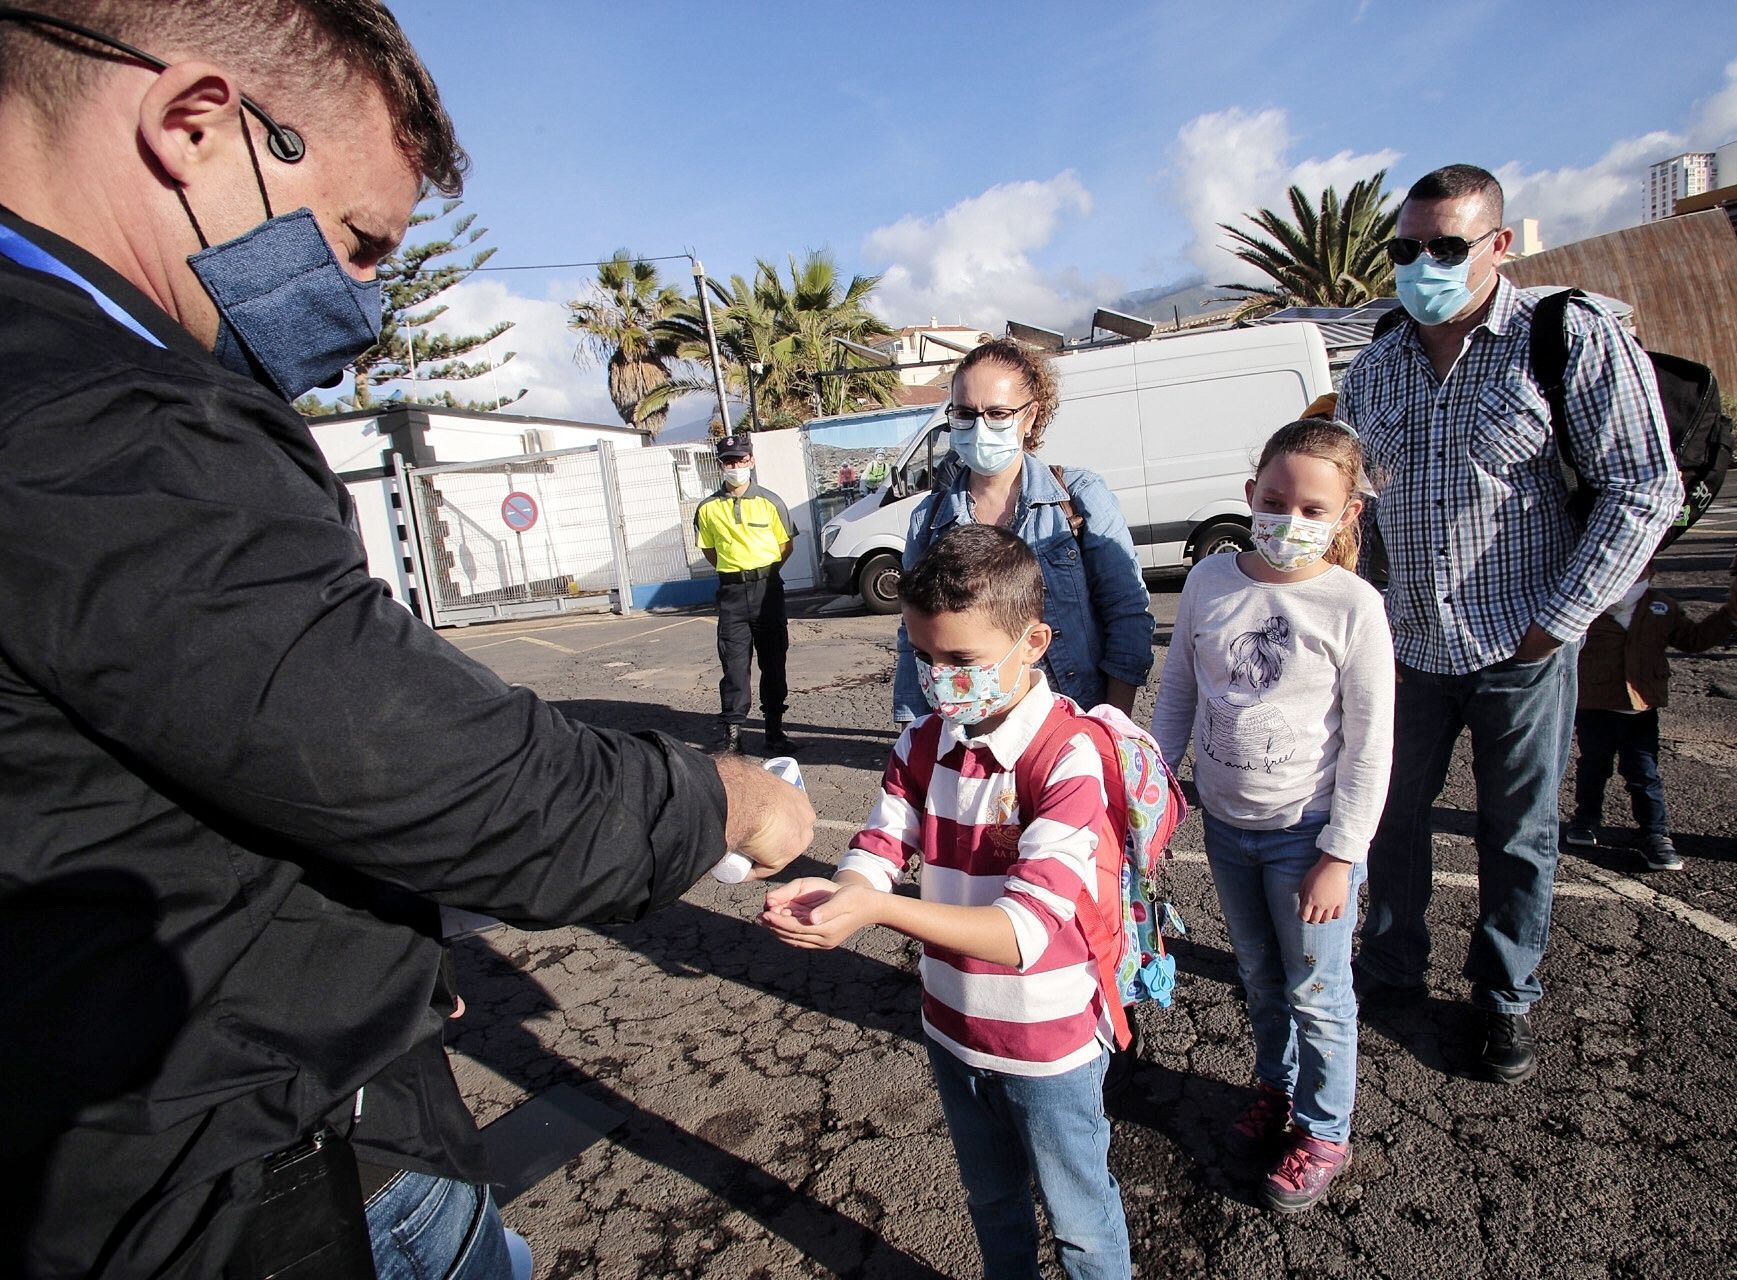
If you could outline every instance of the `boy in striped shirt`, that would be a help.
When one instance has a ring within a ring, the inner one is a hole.
[[[1049,644],[1040,563],[1022,539],[993,525],[964,524],[944,532],[900,583],[904,622],[917,656],[919,681],[934,713],[909,725],[894,748],[875,808],[831,879],[803,878],[769,892],[761,922],[795,947],[836,948],[865,926],[883,924],[925,944],[920,968],[926,1043],[988,1277],[1038,1277],[1038,1238],[1030,1181],[1043,1196],[1065,1273],[1076,1280],[1129,1276],[1129,1245],[1119,1189],[1106,1164],[1110,1131],[1101,1093],[1113,1033],[1078,910],[1095,910],[1097,849],[1103,844],[1120,856],[1120,839],[1109,822],[1102,756],[1084,729],[1066,744],[1046,778],[1029,780],[1023,807],[1014,767],[1052,717],[1079,718],[1080,708],[1051,692],[1037,664]],[[921,856],[920,899],[890,892],[911,855]]]

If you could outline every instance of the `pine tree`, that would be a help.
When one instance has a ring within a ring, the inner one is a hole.
[[[439,295],[470,276],[496,252],[493,247],[476,250],[467,261],[439,261],[475,246],[488,230],[474,226],[475,213],[461,214],[442,237],[404,246],[380,261],[377,270],[382,285],[383,319],[380,339],[353,363],[354,391],[329,405],[310,395],[297,400],[295,408],[306,416],[370,408],[378,402],[373,390],[391,382],[409,381],[402,400],[486,412],[501,408],[526,395],[526,389],[481,401],[460,400],[450,389],[426,390],[422,384],[470,380],[506,364],[516,353],[509,351],[499,361],[468,361],[463,358],[512,329],[513,321],[497,322],[481,334],[441,335],[419,332],[447,311],[447,305],[436,301]],[[450,216],[463,202],[445,198],[434,211],[419,206],[408,224],[413,229]]]

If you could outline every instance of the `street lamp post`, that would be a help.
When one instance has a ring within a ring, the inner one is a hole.
[[[757,383],[763,374],[765,367],[764,362],[755,361],[748,364],[749,374],[748,383],[750,407],[751,430],[758,432],[761,426],[757,403]]]
[[[721,362],[707,285],[702,263],[697,257],[691,257],[692,268],[708,344],[717,397],[720,418],[725,436],[732,432]]]

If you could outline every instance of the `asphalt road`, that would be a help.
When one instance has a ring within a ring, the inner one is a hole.
[[[1123,1186],[1138,1276],[1723,1276],[1737,1274],[1737,1098],[1729,1068],[1737,1047],[1737,821],[1730,764],[1737,746],[1737,648],[1677,659],[1661,762],[1685,873],[1647,876],[1621,845],[1563,858],[1537,1031],[1543,1047],[1539,1076],[1518,1088],[1482,1083],[1464,1074],[1479,1046],[1460,971],[1475,904],[1470,767],[1463,743],[1437,814],[1431,998],[1420,1011],[1363,1020],[1353,1166],[1314,1211],[1283,1220],[1257,1207],[1258,1170],[1230,1158],[1221,1134],[1249,1095],[1251,1050],[1239,989],[1199,848],[1198,818],[1180,831],[1171,888],[1192,932],[1179,946],[1179,996],[1170,1011],[1143,1010],[1144,1065],[1116,1109],[1112,1165]],[[484,1124],[565,1084],[622,1118],[617,1128],[509,1202],[505,1220],[532,1241],[541,1277],[968,1277],[980,1274],[961,1192],[919,1041],[914,946],[881,929],[823,956],[786,950],[751,924],[760,892],[705,880],[674,907],[632,925],[522,933],[501,927],[457,943],[467,1014],[456,1026],[453,1058],[468,1099]],[[473,628],[445,634],[499,672],[601,727],[661,729],[693,743],[709,743],[716,709],[715,627],[705,614],[643,614]],[[864,814],[888,750],[892,619],[819,613],[817,596],[792,623],[790,731],[806,742],[802,766],[823,827],[797,874],[826,874]],[[1663,560],[1660,587],[1703,609],[1721,598],[1737,532],[1737,501],[1730,498]],[[1154,592],[1161,643],[1175,614],[1175,585]],[[1627,803],[1614,783],[1606,809],[1620,840]]]

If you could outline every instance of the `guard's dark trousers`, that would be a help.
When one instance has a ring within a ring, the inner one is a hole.
[[[742,724],[750,708],[750,653],[759,660],[761,714],[768,718],[781,717],[787,706],[786,660],[788,639],[784,586],[776,571],[754,582],[720,583],[718,595],[718,652],[723,673],[720,681],[721,719],[726,724]]]

